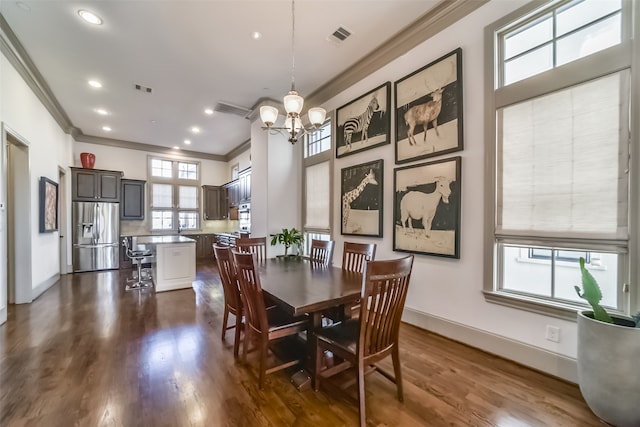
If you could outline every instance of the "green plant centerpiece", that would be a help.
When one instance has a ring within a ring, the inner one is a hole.
[[[640,358],[640,312],[632,318],[608,313],[600,304],[602,297],[600,286],[585,266],[585,261],[581,257],[580,266],[582,281],[582,288],[575,286],[576,291],[580,297],[586,300],[593,309],[578,312],[578,346],[577,357],[579,386],[585,400],[593,412],[600,418],[610,424],[619,427],[640,427],[640,370],[637,365]]]
[[[289,253],[289,249],[293,246],[298,250],[296,255],[300,255],[302,252],[302,245],[304,241],[304,237],[302,233],[295,228],[288,229],[284,227],[280,233],[271,234],[271,245],[276,246],[277,244],[281,244],[285,246],[285,251],[284,256],[294,255]]]

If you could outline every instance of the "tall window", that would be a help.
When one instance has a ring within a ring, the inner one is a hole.
[[[509,16],[506,20],[488,28],[491,33],[491,50],[495,45],[494,76],[487,80],[494,94],[487,102],[494,107],[487,113],[487,151],[493,154],[495,168],[491,187],[494,215],[488,217],[493,233],[490,252],[493,256],[487,268],[493,271],[491,283],[484,283],[488,299],[519,306],[567,316],[584,302],[575,294],[574,285],[580,285],[579,257],[585,258],[589,268],[602,287],[603,304],[614,310],[628,311],[629,253],[628,210],[629,190],[629,121],[632,41],[630,35],[631,2],[588,0],[552,1],[544,7],[519,16]]]
[[[199,208],[200,202],[199,191],[200,177],[199,170],[200,164],[196,162],[169,160],[151,157],[149,161],[148,179],[151,187],[149,202],[151,215],[151,229],[156,231],[161,230],[190,230],[199,229]]]
[[[305,235],[305,254],[309,253],[311,239],[330,240],[331,232],[331,198],[332,168],[331,121],[327,120],[317,131],[307,134],[304,141],[305,145],[304,174],[304,222],[303,231]]]

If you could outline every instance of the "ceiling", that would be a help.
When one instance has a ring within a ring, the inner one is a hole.
[[[78,140],[113,140],[169,147],[214,155],[226,155],[250,139],[250,123],[246,116],[215,111],[210,117],[203,112],[221,102],[249,109],[265,97],[280,101],[289,89],[291,81],[291,2],[276,0],[199,0],[131,1],[0,0],[0,11],[79,135]],[[295,4],[295,78],[297,92],[306,97],[353,66],[397,33],[436,6],[439,1],[411,0],[298,0]],[[103,18],[103,25],[87,24],[76,14],[79,9],[88,9]],[[341,43],[330,41],[330,36],[339,26],[347,29],[353,34]],[[98,79],[104,86],[98,90],[87,85],[90,79]],[[153,89],[151,94],[135,90],[136,84]],[[110,112],[105,117],[95,112],[99,107]],[[258,41],[251,37],[255,30],[263,35]],[[189,130],[194,126],[201,128],[198,135]],[[102,130],[103,126],[110,126],[111,131]]]

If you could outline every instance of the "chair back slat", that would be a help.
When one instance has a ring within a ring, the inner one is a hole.
[[[342,269],[345,270],[362,273],[364,269],[364,265],[366,261],[372,261],[375,259],[376,245],[375,243],[362,243],[344,242],[343,252]]]
[[[388,349],[397,342],[401,317],[405,302],[412,269],[413,259],[412,255],[401,259],[366,262],[364,271],[360,315],[360,333],[358,345],[363,357],[379,353]]]
[[[267,244],[266,237],[249,237],[245,238],[240,238],[236,239],[236,247],[240,252],[251,253],[256,255],[257,262],[263,263],[267,259],[266,252],[267,248]]]
[[[255,268],[255,254],[248,252],[238,252],[234,250],[232,254],[240,288],[240,292],[245,310],[246,324],[258,333],[267,333],[269,328],[264,301],[263,292],[261,287],[260,278]]]
[[[213,247],[223,288],[225,303],[235,309],[241,308],[241,302],[239,289],[235,271],[231,255],[231,249],[227,246],[221,246],[215,243]]]
[[[333,240],[325,241],[321,240],[313,239],[311,245],[310,253],[309,258],[312,263],[317,266],[328,266],[332,263],[334,246],[335,242]]]

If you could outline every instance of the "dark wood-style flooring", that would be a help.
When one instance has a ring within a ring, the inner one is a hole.
[[[151,292],[124,292],[124,282],[129,270],[67,275],[32,304],[9,307],[8,322],[0,327],[0,426],[357,426],[357,407],[343,396],[310,390],[299,392],[289,381],[290,371],[268,375],[264,390],[258,390],[256,369],[234,362],[232,347],[233,332],[229,330],[226,344],[220,340],[223,297],[218,275],[213,265],[198,265],[198,280],[192,289],[155,294]],[[401,357],[404,380],[405,403],[396,400],[395,386],[377,373],[367,377],[366,390],[367,417],[369,426],[599,426],[603,425],[588,409],[576,386],[405,324],[401,328]]]

